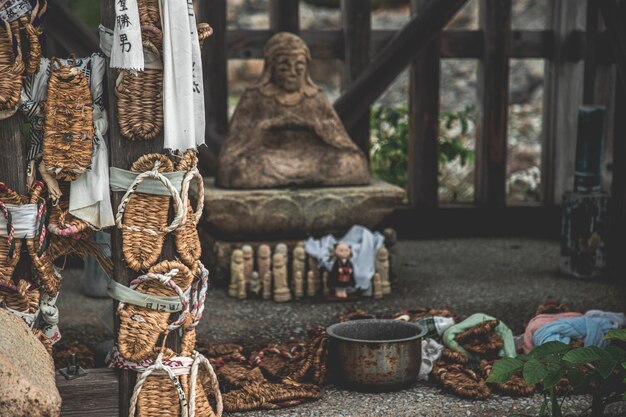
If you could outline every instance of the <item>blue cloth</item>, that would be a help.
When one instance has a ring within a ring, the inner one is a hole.
[[[614,328],[612,322],[606,319],[583,316],[574,318],[560,319],[550,323],[536,330],[533,336],[533,342],[536,347],[551,341],[558,341],[566,344],[570,343],[571,339],[584,339],[585,346],[595,346],[604,347],[608,345],[608,341],[603,340],[603,336],[611,329]]]

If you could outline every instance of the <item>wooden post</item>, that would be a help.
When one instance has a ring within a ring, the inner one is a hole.
[[[227,24],[227,15],[226,0],[203,0],[198,3],[198,19],[202,22],[207,22],[213,27],[213,35],[204,42],[202,57],[204,91],[206,122],[206,129],[205,142],[207,147],[200,147],[200,161],[206,171],[213,173],[216,169],[216,163],[221,145],[228,132],[228,78],[227,67],[228,63],[226,42]]]
[[[410,70],[409,104],[408,179],[408,197],[410,206],[434,207],[438,206],[438,151],[440,88],[440,36],[438,35],[420,52],[411,65]],[[417,15],[422,12],[426,4],[426,0],[411,0],[412,15]]]
[[[420,51],[431,40],[437,35],[454,16],[467,0],[451,0],[444,2],[440,0],[427,0],[423,13],[412,19],[404,28],[399,31],[356,80],[351,85],[334,104],[335,109],[344,123],[349,131],[367,111],[369,107]]]
[[[583,90],[583,63],[570,61],[572,49],[572,34],[577,30],[584,30],[586,21],[586,0],[554,0],[549,3],[551,7],[551,26],[554,33],[554,54],[552,59],[546,61],[545,70],[544,96],[542,130],[542,199],[545,205],[559,205],[564,191],[572,189],[575,153],[575,142],[577,135],[577,117],[578,107],[582,104]]]
[[[0,152],[0,181],[4,183],[9,187],[22,195],[26,195],[28,191],[26,174],[27,164],[27,140],[23,135],[21,130],[22,124],[22,117],[19,113],[0,121],[0,137],[2,141],[2,149]]]
[[[585,41],[584,74],[583,99],[583,104],[594,104],[595,98],[594,94],[595,90],[596,64],[595,42],[598,29],[598,21],[599,13],[598,0],[588,0],[587,3],[586,22]]]
[[[109,68],[107,58],[107,80],[110,160],[112,166],[128,170],[134,161],[144,154],[158,152],[163,152],[163,133],[151,141],[130,141],[122,137],[119,130],[117,107],[117,101],[115,91],[116,80],[119,74],[118,70]],[[111,246],[112,250],[112,257],[114,265],[113,276],[114,280],[126,286],[139,274],[127,268],[122,252],[122,232],[115,226],[112,230]],[[119,390],[120,417],[128,417],[130,400],[136,379],[135,371],[125,370],[119,370],[120,385]],[[101,22],[105,27],[112,28],[115,22],[114,4],[116,0],[102,0],[101,5]],[[162,255],[164,259],[174,259],[175,249],[172,235],[167,234]],[[167,339],[167,346],[178,352],[179,344],[177,335],[174,331]],[[112,204],[115,212],[125,192],[113,192],[112,197]],[[120,325],[116,314],[114,320],[116,337]],[[114,307],[118,304],[114,300]]]
[[[369,60],[371,25],[371,6],[369,1],[355,0],[342,0],[341,4],[343,24],[344,58],[343,84],[345,88],[351,84],[363,71],[369,65]],[[355,124],[348,132],[353,141],[360,147],[369,159],[370,137],[369,110]]]
[[[299,0],[270,0],[270,30],[275,33],[284,31],[299,34]]]
[[[509,106],[509,63],[511,27],[511,0],[480,0],[480,24],[483,31],[483,55],[478,68],[478,115],[476,145],[476,180],[475,197],[478,204],[489,206],[504,206],[506,202],[506,165],[507,143],[507,125]]]

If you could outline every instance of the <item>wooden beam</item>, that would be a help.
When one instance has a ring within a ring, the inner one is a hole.
[[[417,56],[413,61],[410,68],[409,107],[408,176],[408,197],[410,206],[433,207],[438,206],[438,146],[439,124],[440,86],[440,36],[435,36]],[[426,0],[411,0],[412,15],[419,15],[426,4]]]
[[[120,70],[109,68],[107,58],[107,84],[108,102],[110,162],[112,166],[128,170],[134,161],[143,155],[148,153],[163,152],[163,134],[150,141],[130,141],[122,137],[119,130],[117,107],[117,101],[115,90],[116,81]],[[115,226],[112,230],[112,237],[111,242],[114,267],[113,274],[113,279],[124,285],[128,285],[139,274],[127,268],[122,252],[122,232]],[[136,378],[135,372],[127,370],[119,370],[119,402],[120,406],[119,413],[120,417],[128,417],[130,400]],[[101,22],[106,27],[113,27],[115,20],[114,4],[115,0],[102,0],[101,5]],[[174,259],[175,249],[172,234],[167,234],[161,259]],[[167,339],[167,346],[178,352],[179,342],[176,332],[172,332]],[[113,192],[112,197],[112,205],[115,211],[121,202],[124,192]],[[116,314],[114,320],[116,337],[120,325]]]
[[[600,7],[604,21],[608,31],[614,58],[620,75],[621,87],[626,90],[626,30],[624,30],[624,16],[623,11],[626,7],[623,1],[618,4],[615,0],[598,0],[600,3]]]
[[[563,192],[573,187],[573,180],[575,149],[575,142],[577,135],[577,117],[578,107],[582,104],[583,88],[583,62],[571,61],[571,54],[573,35],[586,27],[586,0],[554,0],[550,3],[550,24],[554,34],[554,57],[545,63],[542,133],[542,200],[546,205],[560,204]]]
[[[551,58],[554,46],[554,37],[551,31],[547,30],[534,31],[526,30],[513,30],[511,34],[510,58]],[[481,58],[483,51],[482,45],[483,36],[481,31],[462,30],[444,31],[440,34],[440,58]],[[264,44],[274,33],[270,30],[235,29],[227,31],[226,38],[228,59],[261,59]],[[345,59],[345,53],[343,43],[344,30],[303,30],[300,35],[307,44],[313,56],[317,59]],[[371,53],[375,54],[380,52],[393,38],[397,31],[389,30],[373,30],[371,34]],[[578,54],[584,51],[584,41],[577,39],[584,37],[584,32],[580,31],[571,34],[579,46],[574,52]],[[606,54],[599,51],[600,59],[607,59]],[[578,56],[575,60],[582,59]]]
[[[466,2],[466,0],[450,0],[446,2],[438,0],[428,0],[423,13],[413,18],[404,28],[399,31],[362,74],[342,95],[335,103],[335,108],[347,128],[351,129],[367,111],[369,107],[385,90],[390,84],[430,40],[438,34]]]
[[[598,0],[587,0],[586,26],[585,37],[584,68],[583,104],[594,104],[595,97],[594,96],[596,72],[596,55],[595,40],[598,29],[598,21],[599,15]]]
[[[28,194],[27,177],[26,179],[27,170],[27,141],[22,132],[22,115],[18,113],[6,119],[0,121],[0,137],[2,141],[2,149],[0,152],[0,182],[2,182],[15,191],[23,195]]]
[[[270,28],[273,33],[280,32],[290,32],[295,34],[299,34],[299,0],[270,0]]]
[[[506,180],[507,126],[509,106],[509,56],[510,46],[511,0],[480,0],[480,23],[484,36],[484,52],[478,68],[478,110],[476,144],[476,177],[475,196],[478,204],[489,206],[504,206],[506,202]]]
[[[87,369],[87,376],[72,380],[67,380],[57,372],[56,379],[56,384],[62,399],[61,414],[64,417],[110,417],[118,414],[119,404],[118,392],[119,388],[119,384],[117,370],[105,368],[98,368],[96,369]]]
[[[213,27],[213,35],[203,44],[202,59],[206,123],[205,141],[207,148],[200,147],[200,161],[206,173],[214,173],[216,169],[216,157],[223,142],[228,132],[228,89],[227,56],[228,52],[226,43],[227,23],[227,11],[226,0],[201,0],[198,5],[198,19],[202,22],[207,22]]]
[[[355,0],[342,0],[341,4],[343,24],[344,63],[343,80],[343,85],[344,89],[352,84],[365,69],[369,64],[370,41],[371,27],[371,7],[369,1]],[[355,124],[348,132],[353,141],[362,149],[369,160],[370,141],[369,110]]]

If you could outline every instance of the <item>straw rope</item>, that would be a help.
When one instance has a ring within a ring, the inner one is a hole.
[[[69,207],[70,183],[62,181],[58,183],[59,188],[62,194],[58,200],[56,205],[52,207],[48,226],[48,230],[52,233],[60,236],[73,237],[76,239],[88,238],[93,232],[90,228],[88,223],[69,213]]]
[[[57,59],[49,78],[45,110],[43,152],[43,160],[48,171],[60,180],[71,181],[76,179],[89,169],[92,157],[94,132],[93,119],[93,103],[88,83],[84,74],[76,67],[62,65]]]
[[[39,38],[42,34],[41,29],[35,27],[31,22],[31,17],[28,15],[24,15],[20,17],[19,22],[26,34],[27,39],[29,43],[28,58],[26,65],[26,73],[29,75],[36,73],[39,69],[42,53],[42,49]]]
[[[23,62],[21,49],[19,43],[19,29],[18,22],[7,23],[0,20],[0,111],[15,110],[20,100],[23,78],[22,74],[25,68]],[[17,54],[14,54],[14,34],[15,36]]]
[[[536,389],[536,385],[528,385],[521,374],[514,374],[507,382],[490,384],[495,390],[501,393],[514,396],[528,396],[533,395]],[[480,367],[483,375],[485,379],[488,378],[491,372],[494,361],[485,360],[481,360]]]
[[[441,360],[437,360],[434,365],[432,372],[433,377],[447,390],[461,397],[472,399],[483,400],[487,398],[491,395],[491,391],[482,378],[470,369],[460,364],[451,364]]]
[[[30,314],[35,313],[39,308],[39,301],[40,297],[39,290],[36,288],[29,282],[21,278],[16,285],[6,282],[0,282],[0,303],[4,303],[9,308],[23,313]]]
[[[182,155],[181,159],[176,166],[176,171],[187,171],[183,181],[181,193],[185,216],[183,225],[175,231],[175,242],[178,254],[181,259],[186,265],[191,266],[201,257],[201,245],[197,229],[197,225],[202,214],[204,201],[204,191],[203,180],[197,168],[198,159],[196,155],[195,151],[189,150]],[[198,204],[195,213],[189,201],[189,190],[191,181],[196,179]]]

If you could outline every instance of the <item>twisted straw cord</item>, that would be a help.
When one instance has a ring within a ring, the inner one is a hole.
[[[181,193],[184,206],[183,210],[186,214],[186,209],[189,202],[189,190],[191,181],[195,178],[197,182],[198,201],[196,210],[194,214],[195,218],[195,224],[197,225],[202,215],[204,204],[204,193],[203,178],[196,166],[188,171],[183,180]],[[187,216],[184,216],[183,223],[184,224]]]
[[[195,417],[195,405],[197,378],[198,371],[200,366],[204,366],[208,373],[209,373],[211,385],[211,389],[216,399],[217,417],[221,417],[223,412],[223,401],[219,386],[218,378],[213,368],[207,358],[195,350],[193,355],[194,359],[191,370],[190,396],[189,403],[189,417]]]
[[[157,236],[160,234],[166,234],[177,229],[184,223],[186,208],[180,196],[170,180],[158,171],[161,162],[156,161],[153,169],[145,172],[138,175],[124,195],[117,211],[115,219],[116,225],[119,229],[123,229],[146,233],[153,236]],[[174,219],[170,225],[164,229],[157,231],[150,229],[137,226],[126,226],[122,224],[122,221],[125,209],[130,199],[131,194],[135,193],[138,187],[146,178],[150,178],[157,179],[167,188],[174,200],[176,208],[176,213]]]
[[[145,372],[142,373],[135,386],[133,392],[130,402],[129,416],[133,417],[135,416],[137,401],[144,383],[149,376],[154,372],[159,370],[165,372],[169,377],[177,392],[179,398],[181,413],[181,417],[188,417],[187,402],[184,392],[180,383],[171,368],[162,363],[163,353],[161,352],[157,357],[154,364],[148,367]]]

